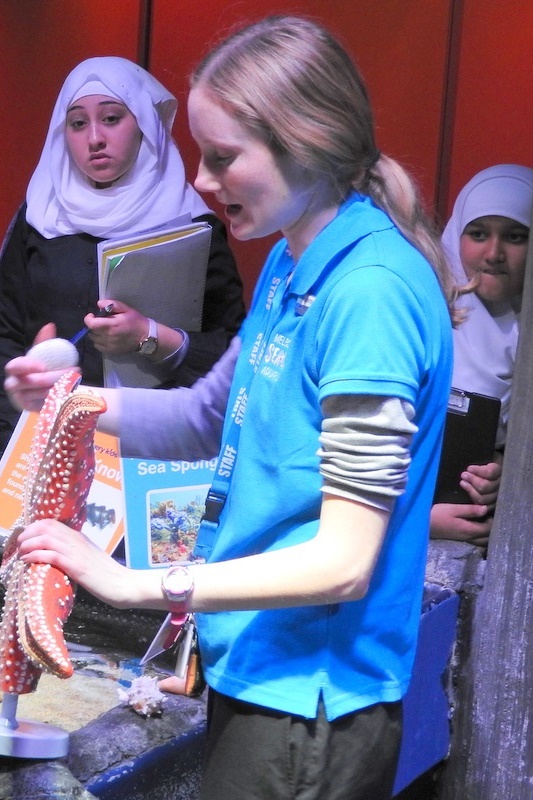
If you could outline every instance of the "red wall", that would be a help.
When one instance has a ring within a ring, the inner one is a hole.
[[[447,208],[450,212],[457,192],[479,170],[496,163],[518,163],[533,167],[533,71],[531,67],[533,47],[533,3],[529,0],[513,0],[510,4],[499,0],[465,0],[462,15],[458,78],[450,157],[450,189]]]
[[[533,35],[533,5],[530,0],[514,0],[512,5],[495,0],[295,0],[228,0],[221,9],[219,0],[204,0],[200,5],[173,0],[44,0],[1,0],[0,5],[0,118],[2,122],[2,157],[0,164],[0,233],[5,228],[24,195],[27,182],[38,158],[53,104],[64,77],[76,63],[92,55],[121,55],[143,63],[176,94],[180,103],[175,133],[183,153],[190,180],[194,179],[198,155],[187,129],[186,112],[187,74],[210,44],[236,23],[278,12],[306,13],[326,23],[341,38],[361,68],[372,96],[380,148],[409,167],[419,182],[428,209],[438,204],[442,219],[447,215],[457,191],[476,171],[494,162],[509,161],[532,164],[529,100],[533,95],[533,71],[528,69]],[[248,298],[270,242],[232,242],[245,281]],[[150,26],[145,25],[146,12],[151,11]]]

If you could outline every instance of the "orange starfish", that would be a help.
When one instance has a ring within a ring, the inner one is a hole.
[[[98,416],[107,409],[102,397],[91,390],[77,389],[81,377],[77,371],[71,369],[59,379],[49,392],[38,418],[32,443],[29,468],[25,479],[23,513],[14,525],[5,547],[0,572],[0,579],[6,588],[3,616],[0,625],[0,691],[15,694],[30,693],[36,688],[42,669],[65,679],[74,673],[63,635],[63,625],[71,610],[74,600],[74,588],[69,578],[59,569],[47,564],[27,564],[17,559],[17,535],[30,523],[40,519],[56,519],[80,531],[85,520],[86,502],[94,474],[95,462],[93,442]]]

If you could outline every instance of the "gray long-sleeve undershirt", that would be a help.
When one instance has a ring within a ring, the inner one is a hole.
[[[320,471],[324,481],[322,490],[327,493],[360,501],[386,511],[391,511],[396,497],[404,491],[410,462],[410,444],[417,427],[412,422],[414,410],[411,404],[394,397],[358,395],[329,396],[322,404],[324,417],[320,439]]]

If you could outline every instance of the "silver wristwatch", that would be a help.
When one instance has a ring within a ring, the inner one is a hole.
[[[152,355],[156,352],[158,345],[157,328],[157,324],[152,318],[148,318],[149,325],[148,336],[140,342],[137,349],[140,354],[148,356]]]

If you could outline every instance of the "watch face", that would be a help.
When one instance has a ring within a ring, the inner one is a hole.
[[[145,355],[150,355],[154,354],[157,348],[158,344],[157,339],[149,338],[142,342],[140,348],[140,352]]]
[[[163,577],[162,583],[163,589],[168,598],[175,601],[184,600],[192,590],[193,585],[192,576],[185,567],[176,566],[169,569]]]

